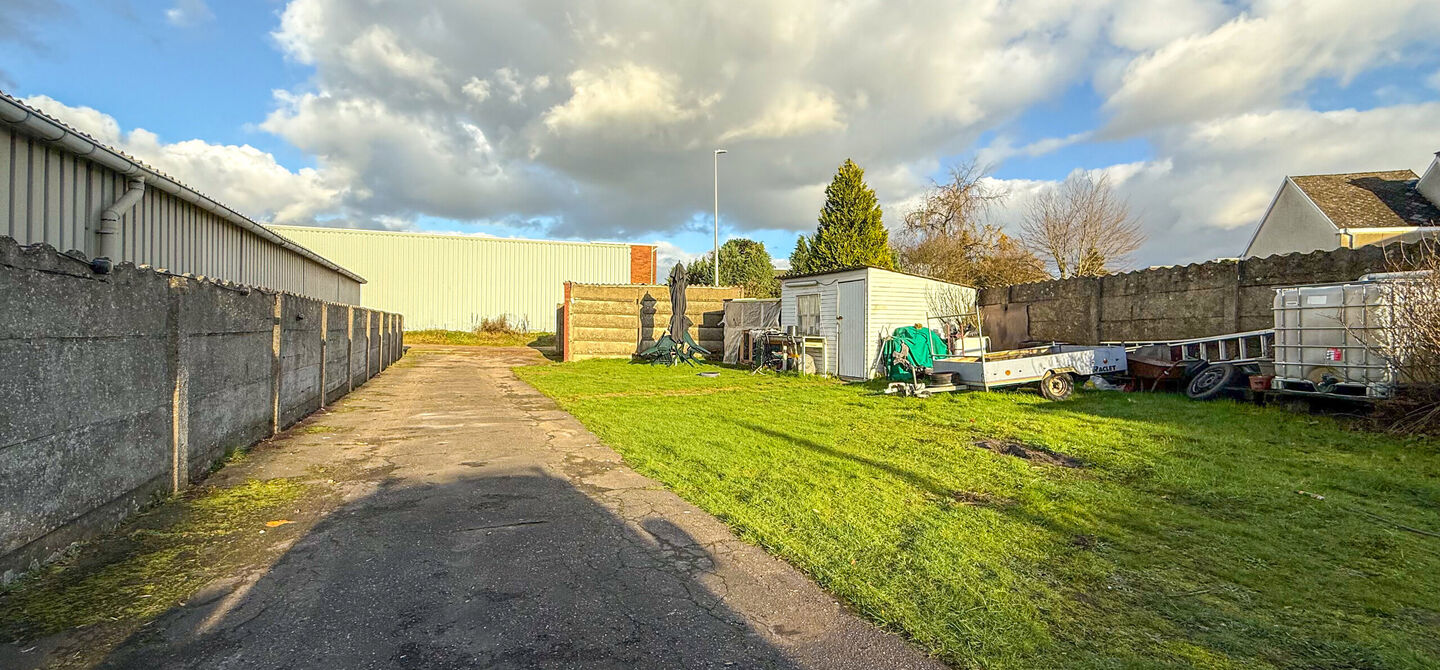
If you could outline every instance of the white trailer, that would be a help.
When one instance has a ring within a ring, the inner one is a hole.
[[[983,390],[1039,383],[1042,394],[1053,399],[1060,399],[1071,394],[1076,377],[1087,378],[1093,375],[1123,373],[1127,369],[1125,348],[1121,346],[1092,346],[1053,344],[1048,346],[941,359],[935,361],[933,368],[935,374],[952,373],[954,385],[977,390]]]

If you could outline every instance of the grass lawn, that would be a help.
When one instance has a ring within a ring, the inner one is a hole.
[[[486,332],[482,331],[463,331],[433,329],[427,330],[405,331],[404,336],[405,344],[431,344],[473,346],[485,346],[550,348],[554,347],[554,335],[549,333]]]
[[[515,370],[575,415],[637,468],[732,525],[744,537],[793,563],[869,618],[899,631],[955,666],[980,668],[1127,667],[1440,668],[1440,539],[1396,526],[1440,532],[1440,444],[1353,432],[1335,421],[1225,401],[1199,404],[1177,396],[1088,392],[1056,404],[1029,392],[952,394],[923,400],[874,395],[876,387],[723,370],[718,378],[697,377],[695,369],[631,365],[624,361],[590,361]],[[1082,467],[1045,464],[975,446],[1016,442],[1078,459]]]

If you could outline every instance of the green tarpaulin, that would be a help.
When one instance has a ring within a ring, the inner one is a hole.
[[[882,352],[882,359],[890,379],[907,381],[911,380],[911,373],[895,362],[893,354],[902,344],[907,348],[909,362],[919,368],[931,368],[933,364],[932,350],[935,356],[947,356],[949,352],[945,341],[939,333],[933,329],[911,326],[898,328],[894,331],[891,339],[887,340]]]

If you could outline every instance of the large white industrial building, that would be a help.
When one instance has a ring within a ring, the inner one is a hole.
[[[91,258],[105,256],[115,263],[130,262],[178,273],[187,273],[346,304],[358,304],[363,277],[282,236],[131,157],[120,152],[7,95],[0,92],[0,232],[23,244],[47,243],[61,251],[77,250]]]
[[[270,226],[274,230],[367,277],[360,304],[367,307],[404,314],[406,330],[433,329],[472,330],[484,320],[503,316],[511,323],[533,331],[553,331],[557,307],[563,301],[565,281],[601,284],[649,284],[655,282],[657,249],[653,246],[618,243],[533,240],[423,233],[284,226]]]

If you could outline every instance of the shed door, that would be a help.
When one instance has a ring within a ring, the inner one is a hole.
[[[839,373],[842,377],[853,378],[868,378],[868,362],[866,352],[866,290],[864,280],[853,280],[839,283],[837,313],[840,318],[837,324],[839,332],[838,343]]]

